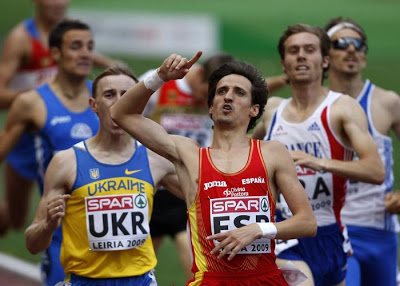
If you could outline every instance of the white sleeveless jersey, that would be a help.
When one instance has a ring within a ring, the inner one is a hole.
[[[334,133],[331,127],[329,119],[331,105],[341,94],[330,91],[325,99],[309,118],[300,123],[291,123],[286,121],[282,116],[282,112],[292,99],[284,100],[278,107],[274,115],[265,140],[275,140],[282,143],[290,150],[300,150],[315,157],[342,160],[352,160],[353,151],[345,147]],[[337,222],[341,227],[340,212],[343,206],[346,192],[346,179],[327,172],[317,172],[308,168],[296,166],[297,174],[299,179],[306,191],[316,218],[318,226],[326,226]],[[279,209],[284,219],[292,215],[282,195],[280,193],[277,204],[277,211]]]
[[[384,183],[380,185],[376,185],[349,180],[348,185],[348,191],[346,197],[346,202],[341,214],[344,223],[350,225],[362,226],[375,228],[383,230],[393,231],[397,231],[399,227],[398,224],[397,215],[392,215],[385,210],[384,203],[384,195],[393,190],[394,180],[392,168],[393,164],[393,149],[391,137],[383,135],[376,130],[372,121],[371,106],[371,100],[373,92],[375,86],[368,80],[367,80],[362,91],[357,99],[364,110],[367,116],[369,130],[376,143],[380,156],[385,167],[386,175]]]

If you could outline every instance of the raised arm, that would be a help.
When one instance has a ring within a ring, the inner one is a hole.
[[[57,229],[60,224],[61,220],[65,215],[65,210],[66,202],[69,198],[67,187],[68,183],[75,179],[76,167],[76,163],[74,151],[71,149],[57,153],[51,161],[45,175],[44,189],[44,193],[42,197],[35,217],[31,225],[26,229],[25,233],[26,247],[33,255],[44,250],[50,245],[54,231]]]
[[[112,119],[122,128],[124,129],[143,144],[150,149],[164,157],[172,161],[177,161],[179,158],[174,138],[165,131],[165,129],[155,122],[141,115],[151,95],[164,83],[168,81],[183,78],[187,73],[191,67],[200,57],[202,53],[199,52],[189,61],[179,55],[174,54],[168,57],[158,69],[148,77],[131,88],[124,95],[110,110]]]

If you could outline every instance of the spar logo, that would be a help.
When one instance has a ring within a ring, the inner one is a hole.
[[[135,201],[135,206],[141,209],[145,208],[147,205],[147,198],[143,195],[140,194],[136,196]]]
[[[101,211],[122,210],[129,209],[133,209],[136,204],[137,197],[144,197],[142,196],[137,196],[134,201],[132,195],[123,195],[119,196],[113,196],[101,197],[87,198],[87,212]],[[139,199],[141,205],[143,204],[147,205],[147,199],[145,203],[140,199]]]
[[[241,198],[223,199],[219,199],[213,200],[211,204],[211,208],[212,214],[234,213],[238,212],[243,213],[252,212],[268,212],[269,208],[268,200],[265,197],[261,198],[253,197],[251,198]]]
[[[269,222],[271,217],[268,199],[266,196],[255,196],[251,197],[241,197],[219,198],[210,200],[210,209],[211,231],[214,234],[235,229],[252,223],[265,222]]]

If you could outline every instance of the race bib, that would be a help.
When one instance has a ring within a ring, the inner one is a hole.
[[[109,196],[85,197],[87,231],[89,243],[89,249],[92,251],[107,251],[131,249],[142,245],[149,236],[149,230],[148,203],[146,195],[140,194],[113,195]]]
[[[210,202],[210,211],[211,231],[212,235],[236,229],[252,223],[265,222],[270,222],[270,211],[268,198],[265,196],[255,196],[251,197],[235,197],[211,199]],[[260,238],[240,250],[237,254],[252,254],[271,253],[271,240],[266,238]],[[218,241],[214,240],[214,244],[219,245]]]

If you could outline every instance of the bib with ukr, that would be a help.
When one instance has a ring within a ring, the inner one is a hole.
[[[85,204],[87,231],[89,243],[89,247],[91,251],[107,251],[131,249],[142,245],[149,236],[149,214],[147,197],[143,194],[131,194],[104,196],[85,197]]]

